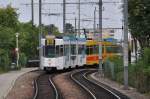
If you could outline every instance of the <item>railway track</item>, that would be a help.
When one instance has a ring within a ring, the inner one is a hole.
[[[127,97],[123,97],[125,96],[119,93],[115,92],[114,93],[114,89],[113,91],[108,88],[106,88],[101,85],[100,85],[93,81],[88,78],[87,75],[92,72],[94,72],[97,70],[80,70],[71,74],[71,78],[80,86],[86,90],[92,97],[94,99],[128,99]]]
[[[36,91],[35,89],[35,94],[33,98],[34,99],[61,99],[61,96],[58,92],[54,84],[52,79],[53,75],[43,74],[39,76],[35,81],[35,87]]]

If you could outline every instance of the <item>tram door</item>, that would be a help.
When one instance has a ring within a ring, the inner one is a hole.
[[[68,68],[70,65],[70,53],[69,44],[65,44],[67,45],[64,45],[64,68]]]
[[[63,60],[64,62],[63,57],[63,45],[56,45],[56,52],[55,56],[56,54],[56,59],[55,63],[57,64],[58,68],[56,69],[63,69],[64,68],[63,65],[64,67]]]
[[[70,52],[71,50],[70,55],[70,63],[71,67],[75,67],[77,64],[77,58],[76,45],[75,43],[74,43],[70,45]]]
[[[85,45],[83,44],[79,44],[78,47],[78,66],[84,66],[82,65],[86,64],[86,58],[85,49]]]

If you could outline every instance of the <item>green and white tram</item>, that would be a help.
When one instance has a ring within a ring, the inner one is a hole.
[[[63,38],[58,38],[54,36],[47,35],[46,37],[41,39],[42,45],[42,53],[43,51],[41,58],[41,67],[39,67],[43,70],[50,70],[54,68],[55,69],[60,70],[69,68],[73,68],[77,66],[82,66],[86,64],[86,56],[85,52],[86,40],[85,38],[79,38],[67,36],[61,37]]]

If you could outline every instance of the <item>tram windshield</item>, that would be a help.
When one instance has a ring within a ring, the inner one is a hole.
[[[53,45],[47,45],[49,46],[45,46],[45,57],[51,58],[55,57],[55,46]]]

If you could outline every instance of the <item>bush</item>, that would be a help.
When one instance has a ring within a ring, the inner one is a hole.
[[[25,66],[27,63],[27,58],[25,54],[23,53],[20,54],[19,63],[20,67],[25,67]]]
[[[141,56],[136,64],[129,64],[128,68],[129,72],[128,75],[129,73],[129,85],[135,87],[139,92],[146,93],[150,92],[150,48],[145,48],[143,49],[143,53],[142,58]],[[106,76],[120,83],[123,83],[123,71],[124,73],[123,66],[123,61],[122,57],[120,57],[116,56],[112,58],[108,58],[106,62],[105,60],[104,66],[104,70],[105,76]],[[114,69],[114,79],[113,77],[111,71],[112,73],[112,69]],[[112,62],[114,64],[114,68],[110,68],[113,66],[111,66]]]
[[[131,65],[133,69],[134,66],[134,70],[130,70],[131,74],[130,73],[130,77],[133,76],[135,77],[133,79],[131,79],[135,82],[131,85],[135,85],[133,86],[136,87],[139,91],[143,93],[148,92],[150,92],[150,48],[144,48],[143,52],[143,56],[141,57],[137,63],[138,64]]]
[[[104,73],[106,77],[108,77],[113,80],[117,81],[121,83],[124,83],[122,82],[123,80],[123,64],[122,57],[118,56],[113,56],[115,57],[111,57],[106,60],[104,64]]]
[[[10,69],[9,64],[10,66],[10,61],[9,54],[7,50],[0,49],[0,65],[1,71],[6,71]]]

